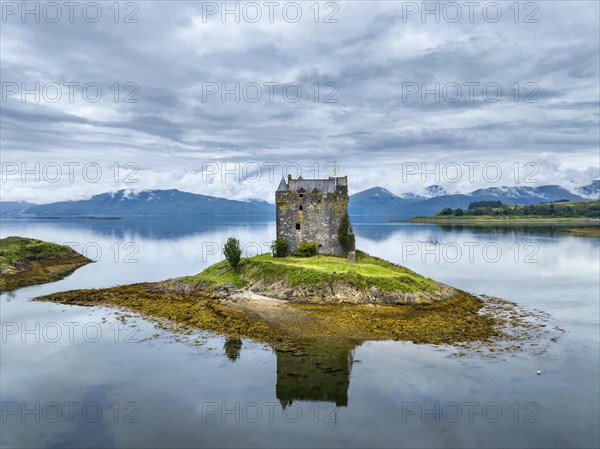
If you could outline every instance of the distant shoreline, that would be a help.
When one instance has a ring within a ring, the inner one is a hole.
[[[592,218],[556,218],[534,217],[534,218],[514,216],[506,216],[502,218],[491,216],[462,216],[460,217],[414,217],[407,220],[390,220],[390,222],[430,223],[439,224],[465,224],[474,225],[497,224],[516,224],[520,225],[527,224],[566,225],[593,225],[600,226],[600,219]]]

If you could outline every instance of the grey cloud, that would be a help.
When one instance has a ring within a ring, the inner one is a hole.
[[[356,179],[353,190],[377,185],[382,177],[369,169],[374,166],[397,167],[404,157],[420,157],[429,161],[470,158],[475,153],[483,159],[557,158],[571,178],[574,170],[582,175],[582,184],[598,165],[599,43],[598,5],[589,1],[567,6],[559,2],[541,3],[539,24],[511,23],[422,23],[417,19],[404,22],[394,2],[340,3],[340,24],[313,24],[310,18],[297,23],[221,24],[216,17],[203,24],[198,3],[142,2],[137,24],[76,22],[52,24],[11,22],[2,26],[2,80],[28,83],[57,81],[98,82],[104,86],[134,81],[139,87],[138,104],[102,100],[96,104],[81,102],[58,105],[22,103],[14,98],[2,104],[2,160],[68,160],[75,155],[83,160],[137,160],[148,176],[143,187],[170,188],[243,197],[249,190],[243,183],[211,191],[193,176],[185,182],[183,172],[200,172],[203,162],[295,161],[307,165],[335,161]],[[488,103],[479,98],[471,103],[465,95],[457,103],[422,101],[418,96],[402,99],[402,83],[469,82],[497,82],[506,90],[498,103]],[[202,103],[202,82],[246,83],[299,82],[304,88],[302,99],[294,104],[281,100],[281,87],[275,88],[276,102],[221,102],[217,95]],[[512,102],[510,88],[514,82],[539,84],[537,105]],[[330,82],[339,86],[338,103],[324,104],[313,100],[311,86]],[[63,199],[73,191],[50,185],[30,186],[44,199]],[[80,188],[98,194],[106,185],[84,186]],[[254,186],[257,198],[270,190],[270,186]],[[13,194],[13,186],[3,185],[3,196]],[[578,159],[561,159],[564,154],[576,152]],[[173,169],[173,175],[159,175]]]

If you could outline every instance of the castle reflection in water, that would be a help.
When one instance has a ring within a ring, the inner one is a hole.
[[[290,352],[277,351],[277,373],[276,396],[284,409],[295,401],[314,401],[335,403],[337,407],[347,406],[350,377],[353,362],[355,345],[347,342],[316,342],[307,344],[304,348],[305,356],[295,356]]]
[[[295,355],[290,351],[276,351],[277,371],[276,396],[284,409],[296,401],[305,401],[333,403],[337,407],[346,407],[348,403],[348,390],[356,343],[337,340],[324,340],[322,341],[306,341],[302,343],[302,355]],[[227,338],[223,348],[227,357],[233,362],[239,358],[242,347],[242,341],[234,338]]]

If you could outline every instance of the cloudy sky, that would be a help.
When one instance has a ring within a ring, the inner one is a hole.
[[[429,184],[441,184],[450,191],[467,191],[489,186],[560,184],[574,188],[599,177],[599,135],[599,2],[559,1],[515,2],[481,2],[471,10],[462,2],[279,2],[154,2],[80,3],[72,9],[63,3],[31,2],[25,12],[21,2],[2,2],[1,37],[2,109],[1,119],[2,199],[44,202],[79,198],[123,188],[140,190],[170,188],[237,199],[258,198],[271,200],[282,173],[325,176],[332,174],[335,160],[338,174],[349,175],[351,193],[378,185],[397,193],[422,191]]]

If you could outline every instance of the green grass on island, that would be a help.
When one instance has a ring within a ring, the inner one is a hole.
[[[67,246],[35,239],[12,236],[0,240],[0,291],[9,291],[21,287],[60,280],[82,266],[92,261],[76,252],[71,248]]]
[[[215,287],[221,284],[229,283],[237,287],[245,288],[254,286],[258,284],[262,286],[283,283],[285,287],[312,286],[328,286],[334,284],[346,284],[357,289],[366,289],[374,287],[384,292],[397,292],[413,293],[439,290],[439,284],[406,268],[369,255],[357,250],[355,262],[350,262],[344,257],[321,255],[310,257],[295,257],[275,258],[268,254],[264,254],[242,260],[239,271],[232,271],[225,260],[207,268],[199,274],[182,278],[183,282],[194,283],[203,282],[209,287]]]

